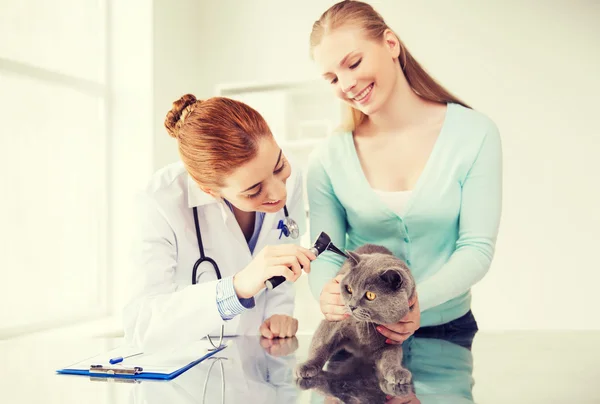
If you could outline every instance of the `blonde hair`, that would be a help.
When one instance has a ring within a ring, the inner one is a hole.
[[[388,29],[394,33],[398,39],[400,45],[399,64],[410,87],[419,96],[430,101],[442,103],[456,103],[471,108],[452,94],[431,77],[409,52],[398,36],[386,23],[381,15],[370,5],[361,1],[345,0],[335,4],[323,13],[319,19],[314,23],[310,37],[310,45],[311,51],[320,43],[324,35],[344,25],[352,24],[362,28],[369,39],[376,40],[383,40],[384,33]],[[362,123],[366,115],[353,107],[347,106],[347,115],[342,125],[342,130],[353,131]]]

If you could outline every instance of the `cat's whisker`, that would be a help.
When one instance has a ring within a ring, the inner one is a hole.
[[[360,310],[359,313],[358,312],[361,321],[365,322],[369,321],[370,317],[368,313],[363,310]]]
[[[366,312],[368,318],[367,323],[372,326],[375,333],[377,333],[376,327],[374,322],[372,321],[372,317],[370,313]],[[368,329],[367,331],[369,331]]]
[[[361,328],[365,325],[363,323],[365,322],[361,320],[359,324],[356,326]]]

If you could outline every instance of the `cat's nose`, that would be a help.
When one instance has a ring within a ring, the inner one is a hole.
[[[351,311],[352,311],[356,310],[357,306],[351,305],[348,306]]]

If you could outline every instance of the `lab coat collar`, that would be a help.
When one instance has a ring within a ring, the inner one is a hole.
[[[205,206],[212,204],[218,204],[221,212],[221,217],[226,223],[230,215],[230,210],[221,198],[216,198],[205,192],[201,189],[189,174],[187,176],[188,206],[190,208]]]
[[[216,198],[205,192],[201,189],[189,174],[187,176],[188,207],[190,208],[202,206],[214,203],[220,203],[220,198]]]

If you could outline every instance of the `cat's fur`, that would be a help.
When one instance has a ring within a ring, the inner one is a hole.
[[[332,396],[338,399],[343,403],[348,404],[381,403],[387,402],[386,396],[391,395],[397,398],[404,398],[414,393],[414,385],[411,383],[388,386],[386,381],[379,378],[376,371],[374,363],[364,358],[352,356],[341,361],[330,361],[325,369],[313,377],[297,379],[297,386],[302,390],[313,390],[321,393],[326,396]]]
[[[326,362],[337,352],[344,349],[352,354],[374,362],[377,375],[383,388],[391,394],[401,385],[411,382],[411,373],[402,366],[402,344],[386,344],[386,337],[376,330],[376,325],[397,323],[410,311],[409,302],[415,292],[415,281],[405,263],[394,255],[385,247],[367,244],[347,253],[349,257],[337,273],[345,275],[341,282],[342,297],[351,316],[341,321],[333,321],[323,320],[318,327],[312,340],[308,360],[296,368],[296,376],[301,379],[312,378],[321,372]],[[367,291],[375,293],[377,298],[369,302],[365,296]],[[347,290],[347,284],[353,289],[351,295]]]

